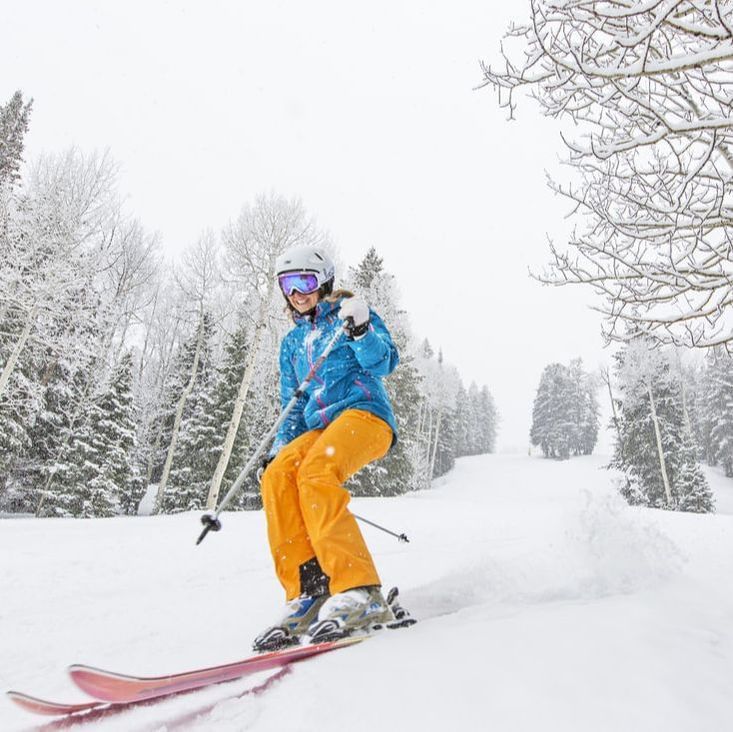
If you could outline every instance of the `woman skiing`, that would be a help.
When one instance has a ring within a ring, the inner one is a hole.
[[[347,507],[351,496],[342,484],[365,465],[386,455],[396,438],[396,420],[381,380],[395,369],[399,356],[385,325],[363,300],[345,291],[333,292],[334,266],[327,254],[319,248],[295,247],[277,259],[277,278],[295,325],[281,342],[279,365],[282,406],[288,402],[338,328],[344,332],[277,433],[261,477],[262,499],[267,520],[268,538],[278,578],[285,590],[287,604],[281,620],[254,639],[254,650],[273,650],[298,642],[304,634],[317,641],[335,638],[393,620],[392,612],[381,593],[381,581],[355,519]]]

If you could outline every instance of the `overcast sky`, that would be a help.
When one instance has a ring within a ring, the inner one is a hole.
[[[545,170],[557,172],[562,148],[556,128],[529,99],[520,103],[517,122],[507,122],[492,90],[474,90],[481,81],[480,60],[497,60],[500,40],[510,20],[526,21],[528,2],[513,0],[434,2],[388,0],[368,3],[274,0],[263,2],[46,2],[8,4],[0,48],[0,101],[5,102],[17,88],[35,99],[25,158],[75,145],[86,151],[108,148],[121,166],[121,188],[128,198],[128,209],[150,230],[158,231],[171,258],[195,241],[204,229],[218,230],[262,191],[296,195],[336,241],[346,262],[354,265],[373,244],[398,282],[415,331],[443,349],[445,359],[458,367],[465,381],[489,385],[503,418],[498,449],[527,450],[532,401],[543,367],[581,355],[591,370],[610,358],[602,348],[599,316],[587,307],[594,301],[587,290],[543,287],[528,277],[528,267],[539,271],[548,259],[547,236],[561,244],[569,206],[546,189]]]

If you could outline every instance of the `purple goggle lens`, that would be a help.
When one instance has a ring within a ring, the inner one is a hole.
[[[283,274],[278,277],[279,284],[285,295],[290,296],[295,291],[305,295],[312,293],[319,289],[318,279],[316,274],[304,272],[293,272]]]

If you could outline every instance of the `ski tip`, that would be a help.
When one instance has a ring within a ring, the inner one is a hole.
[[[6,696],[15,704],[26,711],[36,714],[48,716],[64,716],[89,711],[104,706],[104,703],[97,701],[85,702],[68,704],[53,702],[38,698],[24,693],[10,690],[6,692]]]

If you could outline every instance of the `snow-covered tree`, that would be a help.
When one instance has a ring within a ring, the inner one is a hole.
[[[639,336],[630,341],[616,356],[616,373],[618,384],[619,440],[616,445],[612,466],[622,470],[626,477],[625,485],[621,487],[622,494],[631,503],[675,510],[710,511],[714,510],[714,499],[697,462],[697,449],[689,425],[685,420],[680,373],[665,352],[654,348],[650,338]]]
[[[398,441],[385,458],[368,466],[353,477],[349,484],[350,490],[356,495],[398,495],[414,488],[417,468],[415,462],[418,451],[416,430],[420,397],[419,385],[422,381],[409,348],[410,328],[405,312],[399,308],[399,297],[394,276],[385,270],[383,260],[372,246],[358,265],[349,271],[346,285],[370,304],[385,322],[400,354],[400,362],[396,369],[385,381],[385,387],[393,407],[399,435]]]
[[[330,246],[329,236],[317,226],[313,218],[308,215],[299,199],[288,200],[281,195],[259,196],[254,206],[245,205],[236,221],[225,230],[223,236],[228,274],[239,286],[240,292],[246,293],[247,307],[241,311],[250,316],[252,340],[247,352],[247,362],[236,397],[232,403],[232,411],[219,459],[212,475],[207,500],[207,507],[213,510],[218,502],[220,487],[228,466],[249,390],[253,379],[264,331],[268,326],[275,327],[272,312],[273,301],[278,297],[275,267],[276,259],[281,253],[294,246]]]
[[[703,407],[704,418],[701,429],[705,440],[707,461],[712,465],[721,464],[727,477],[733,477],[733,360],[723,349],[711,349],[706,358],[706,365],[703,375],[704,382]]]
[[[23,160],[24,138],[28,129],[32,100],[24,102],[22,93],[17,90],[6,105],[0,105],[0,188],[4,185],[11,186],[20,179],[20,167]]]
[[[162,509],[167,512],[183,511],[204,508],[209,482],[221,450],[221,433],[216,412],[216,396],[217,376],[212,352],[213,324],[210,316],[205,313],[201,333],[197,332],[184,347],[181,361],[183,378],[189,377],[189,381],[183,391],[188,391],[181,418],[179,431],[172,459],[169,478],[163,498]],[[198,362],[195,376],[191,381],[192,363],[198,356]],[[180,403],[180,395],[175,401],[176,406]]]
[[[572,398],[567,367],[557,363],[546,366],[542,374],[533,406],[533,418],[530,434],[531,444],[540,446],[544,456],[553,458],[567,459],[570,455],[573,432]]]
[[[479,424],[478,428],[479,434],[479,454],[488,454],[494,452],[498,428],[499,415],[492,395],[486,385],[483,385],[479,391],[478,398],[478,402]]]
[[[533,420],[530,435],[532,445],[539,445],[546,457],[566,459],[572,455],[592,454],[598,435],[598,407],[595,393],[596,387],[592,378],[582,368],[582,360],[576,359],[567,366],[557,363],[548,365],[543,372],[533,406]]]
[[[733,91],[729,82],[733,57],[733,5],[706,0],[623,2],[612,0],[531,0],[529,23],[512,26],[502,50],[506,57],[501,72],[484,65],[485,83],[499,90],[500,100],[514,115],[517,90],[525,90],[540,103],[543,114],[571,123],[563,137],[573,173],[570,184],[551,182],[551,187],[571,203],[579,224],[564,251],[553,247],[551,270],[541,278],[556,284],[580,283],[590,285],[600,296],[599,308],[606,314],[607,337],[624,339],[627,326],[665,341],[703,348],[733,340],[731,258],[730,253],[732,204],[730,189],[733,155],[730,145],[733,128]]]
[[[133,399],[133,375],[134,365],[132,353],[128,350],[112,373],[108,388],[99,401],[100,420],[96,426],[100,452],[102,453],[101,472],[109,493],[117,496],[117,502],[123,513],[134,515],[144,494],[145,487],[137,459],[137,412]]]
[[[175,374],[178,380],[173,384],[171,392],[176,395],[175,406],[169,410],[170,428],[169,437],[166,441],[166,454],[160,475],[156,499],[156,510],[162,510],[170,473],[176,453],[180,429],[187,403],[196,385],[202,362],[205,358],[210,334],[210,315],[207,307],[219,282],[219,271],[217,246],[212,234],[204,234],[199,239],[195,246],[188,250],[183,267],[177,279],[180,288],[193,308],[191,322],[193,326],[193,333],[188,344],[189,348],[178,362],[185,364],[186,370]]]

